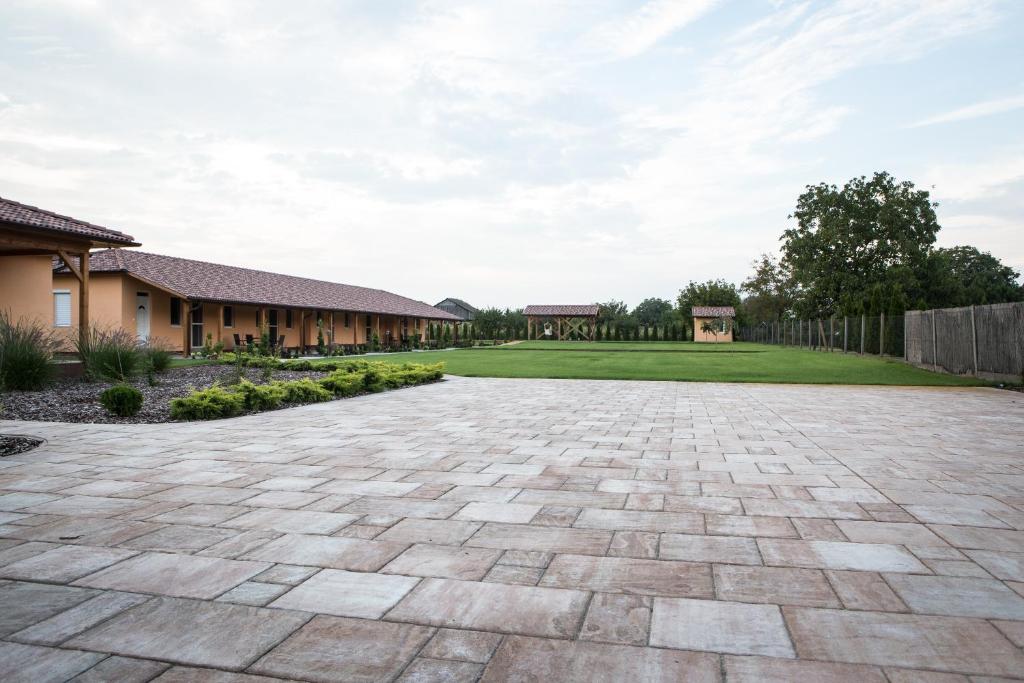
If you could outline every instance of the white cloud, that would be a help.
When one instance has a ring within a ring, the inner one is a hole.
[[[1024,108],[1024,95],[1009,97],[984,101],[933,116],[913,123],[910,127],[923,127],[937,124],[969,120]]]

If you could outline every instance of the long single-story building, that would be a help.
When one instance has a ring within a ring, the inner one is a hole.
[[[733,342],[733,321],[736,314],[733,306],[696,306],[692,308],[694,342]],[[703,328],[706,322],[714,330],[706,331]]]
[[[243,344],[247,337],[258,340],[264,324],[274,344],[283,338],[283,347],[305,349],[316,346],[321,323],[326,345],[368,344],[375,332],[383,345],[392,345],[408,334],[423,337],[429,322],[458,322],[455,316],[422,302],[381,290],[131,250],[111,250],[92,254],[93,325],[119,326],[136,334],[140,340],[159,340],[173,350],[188,353],[203,346],[207,341],[222,342],[228,350],[234,348],[236,335]],[[65,263],[59,263],[53,274],[54,289],[69,289],[74,300],[79,288]]]

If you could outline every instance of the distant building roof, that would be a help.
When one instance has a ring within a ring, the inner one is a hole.
[[[93,254],[90,260],[91,272],[126,272],[144,281],[188,299],[230,303],[386,314],[442,320],[459,320],[456,316],[424,303],[382,290],[330,282],[131,250],[110,249]]]
[[[525,316],[575,316],[582,317],[597,316],[599,313],[599,305],[530,305],[526,306],[523,312]]]
[[[726,318],[731,317],[735,317],[735,309],[731,306],[696,306],[692,308],[692,317],[711,317],[713,318],[722,317]]]
[[[78,239],[90,240],[97,246],[139,246],[132,236],[107,228],[0,197],[0,222],[46,232],[60,234]]]
[[[463,308],[472,313],[478,312],[478,309],[477,309],[463,300],[456,298],[452,297],[448,297],[434,306],[440,306],[446,302],[450,302],[455,304]]]

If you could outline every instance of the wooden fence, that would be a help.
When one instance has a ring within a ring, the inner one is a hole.
[[[1024,375],[1024,302],[922,311],[906,312],[906,360],[913,365],[939,371],[1000,381],[1020,381]]]

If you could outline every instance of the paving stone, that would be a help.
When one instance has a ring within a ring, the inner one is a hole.
[[[57,649],[39,646],[0,642],[0,679],[9,683],[62,683],[91,667],[104,658],[103,654]]]
[[[997,620],[991,622],[1013,643],[1019,647],[1024,647],[1024,622],[1018,621],[1003,621]]]
[[[475,683],[483,669],[483,665],[467,662],[423,658],[421,657],[413,661],[406,669],[398,680],[399,683]]]
[[[856,610],[884,611],[889,612],[903,612],[908,611],[907,607],[891,589],[879,574],[871,572],[849,571],[826,571],[825,573],[836,593],[846,608]]]
[[[888,544],[878,544],[776,539],[758,539],[758,546],[765,563],[769,565],[814,568],[890,572],[913,572],[928,573],[928,569],[916,558],[900,546]]]
[[[839,528],[832,520],[824,519],[796,518],[791,520],[800,538],[806,540],[846,541],[848,539]]]
[[[731,683],[790,683],[794,681],[812,681],[824,683],[886,683],[887,679],[879,668],[864,665],[818,662],[755,656],[729,656],[724,657],[724,668],[727,680]]]
[[[540,511],[542,506],[536,505],[527,505],[512,503],[492,503],[474,502],[466,505],[455,515],[453,519],[486,522],[529,523]]]
[[[655,598],[651,624],[650,644],[654,646],[735,654],[753,654],[777,657],[796,657],[778,606],[770,605],[755,605],[743,603],[683,598]]]
[[[148,596],[110,591],[106,591],[71,608],[9,636],[12,640],[31,644],[56,646],[73,636],[125,610],[152,599]]]
[[[278,683],[281,679],[255,675],[236,673],[213,669],[174,666],[154,680],[154,683]]]
[[[937,575],[972,577],[991,578],[990,574],[972,561],[964,560],[923,560],[924,564]]]
[[[253,580],[268,583],[277,583],[289,585],[296,585],[307,579],[313,574],[319,571],[320,567],[314,567],[283,564],[277,564],[252,578]]]
[[[685,496],[665,495],[663,511],[670,512],[713,513],[730,515],[743,514],[743,508],[741,502],[735,498],[711,496]]]
[[[241,670],[309,620],[309,614],[215,602],[159,597],[126,611],[72,639],[64,646],[191,665]]]
[[[66,583],[136,555],[138,553],[128,550],[82,546],[60,546],[28,558],[12,563],[0,568],[0,577],[4,578],[43,582]]]
[[[487,582],[506,583],[510,584],[534,586],[538,584],[545,570],[538,567],[527,567],[511,565],[496,565],[489,570],[483,581]]]
[[[796,538],[798,534],[788,519],[779,517],[762,517],[708,514],[705,518],[706,524],[706,533],[710,535],[721,535],[759,537]]]
[[[325,569],[269,604],[271,607],[334,615],[375,619],[382,616],[419,583],[419,578]]]
[[[604,555],[610,543],[612,535],[611,531],[556,528],[494,523],[485,523],[480,530],[464,543],[469,546],[547,552],[557,552],[581,554]]]
[[[569,638],[574,636],[582,619],[589,595],[583,591],[492,583],[482,583],[437,579],[425,579],[387,615],[388,620],[449,627],[560,638]]]
[[[52,521],[36,526],[15,526],[9,525],[0,529],[0,536],[36,541],[43,541],[68,544],[100,546],[114,546],[158,529],[158,525],[140,522],[117,520],[102,518],[88,518],[58,517]]]
[[[4,547],[0,551],[0,567],[2,567],[45,552],[52,549],[60,547],[59,544],[38,542],[24,542],[14,539],[3,539]]]
[[[600,508],[623,509],[627,496],[623,493],[606,493],[575,491],[564,491],[542,490],[526,488],[513,499],[513,503],[548,506],[559,506],[589,508]]]
[[[403,670],[435,631],[421,626],[335,617],[318,616],[253,665],[250,672],[303,680],[360,682],[371,683],[393,679]]]
[[[211,599],[245,581],[269,567],[268,563],[161,553],[146,553],[80,579],[74,584],[96,588],[186,597]]]
[[[379,571],[386,574],[401,574],[411,576],[447,578],[469,580],[478,580],[485,576],[501,555],[502,551],[494,549],[430,545],[425,544],[413,546],[393,560]]]
[[[588,528],[624,531],[670,532],[683,533],[704,533],[704,523],[702,514],[689,513],[654,512],[633,510],[618,510],[584,509],[574,524],[575,528]]]
[[[243,555],[245,559],[297,564],[328,568],[358,571],[376,571],[392,560],[407,548],[407,544],[369,540],[294,534],[289,534],[268,543]]]
[[[1024,552],[1024,531],[948,525],[937,525],[930,525],[930,529],[949,543],[958,548],[962,548],[1011,552]]]
[[[457,660],[484,664],[488,662],[502,638],[500,634],[477,631],[471,631],[447,629],[439,629],[430,641],[421,652],[421,656],[438,659]]]
[[[141,501],[129,499],[91,496],[66,496],[44,503],[20,509],[21,511],[36,514],[71,515],[106,517],[114,516],[143,507],[146,503]]]
[[[761,565],[761,557],[754,539],[739,537],[669,534],[662,534],[658,553],[661,559],[738,564]]]
[[[296,491],[267,491],[244,501],[246,506],[287,509],[296,509],[304,507],[324,498],[327,494]]]
[[[276,532],[259,530],[251,530],[242,532],[221,542],[195,553],[201,556],[219,557],[227,559],[235,559],[264,545],[269,541],[279,538],[282,534]]]
[[[658,548],[661,535],[656,533],[627,531],[616,531],[613,535],[607,554],[616,557],[629,557],[643,559],[656,559],[658,555]]]
[[[1003,580],[1024,581],[1024,553],[1015,553],[978,550],[966,550],[966,554],[974,561],[990,572],[995,577]]]
[[[502,555],[497,564],[546,568],[554,556],[552,553],[514,550],[507,550]]]
[[[754,516],[796,517],[836,519],[866,519],[869,517],[862,508],[855,503],[809,501],[788,499],[784,500],[755,498],[742,500],[746,514]]]
[[[259,509],[226,521],[222,525],[235,528],[248,528],[275,531],[285,533],[330,534],[359,519],[358,515],[297,510]]]
[[[563,641],[511,636],[506,637],[484,672],[481,683],[495,683],[507,681],[589,681],[595,683],[617,683],[621,681],[674,681],[680,683],[710,683],[719,680],[719,666],[717,657],[703,653],[685,652],[580,641]]]
[[[946,576],[888,575],[885,580],[913,612],[944,615],[1024,620],[1024,599],[996,579]]]
[[[173,501],[186,503],[203,504],[232,505],[259,494],[260,490],[250,489],[213,486],[189,485],[183,485],[152,494],[147,497],[152,500]]]
[[[385,514],[400,517],[406,517],[430,519],[447,519],[460,510],[462,504],[455,502],[450,503],[431,500],[414,500],[406,498],[393,498],[383,497],[379,498],[365,497],[356,500],[342,507],[339,511],[347,513],[368,515],[373,514]]]
[[[254,581],[247,581],[230,590],[217,598],[217,601],[263,607],[290,589],[287,585],[274,583],[262,583]]]
[[[73,607],[97,595],[97,591],[73,587],[11,581],[0,585],[0,637],[5,637],[49,618]]]
[[[688,562],[574,555],[557,555],[548,568],[539,585],[566,588],[579,588],[594,591],[654,596],[703,597],[713,597],[713,590],[710,565]]]
[[[932,671],[886,668],[885,671],[890,683],[968,683],[968,678],[959,674],[941,673]],[[975,683],[1005,683],[1006,679],[997,680],[987,677],[971,677]]]
[[[291,491],[306,491],[330,480],[326,477],[306,477],[283,476],[269,478],[251,486],[250,488],[254,488],[268,490]]]
[[[579,637],[583,640],[631,645],[647,645],[652,603],[652,598],[644,596],[596,593],[590,603]]]
[[[820,570],[752,566],[714,565],[715,595],[718,599],[743,602],[830,607],[842,607],[824,575]]]
[[[165,663],[117,656],[113,656],[105,659],[86,671],[72,679],[70,683],[109,683],[115,681],[119,683],[145,683],[153,679],[167,669],[169,665]]]
[[[401,543],[424,543],[442,545],[460,545],[476,532],[482,525],[477,522],[419,519],[405,519],[378,536],[377,540]]]
[[[179,524],[201,526],[209,526],[219,524],[249,511],[245,507],[228,505],[198,504],[190,504],[147,518],[147,521],[172,524]]]
[[[124,543],[125,547],[142,550],[167,551],[165,552],[203,550],[238,535],[238,531],[230,529],[224,529],[200,526],[170,525],[151,533],[130,540]]]
[[[864,612],[795,607],[785,607],[785,615],[800,658],[935,670],[952,672],[1014,676],[1024,669],[1024,655],[992,626],[983,620],[969,618]]]
[[[394,496],[398,497],[408,495],[422,485],[419,483],[407,482],[361,481],[332,480],[312,490],[319,493],[350,494],[362,496]]]
[[[919,524],[839,520],[836,523],[850,541],[861,543],[877,543],[913,546],[944,546],[949,545],[923,525]]]

